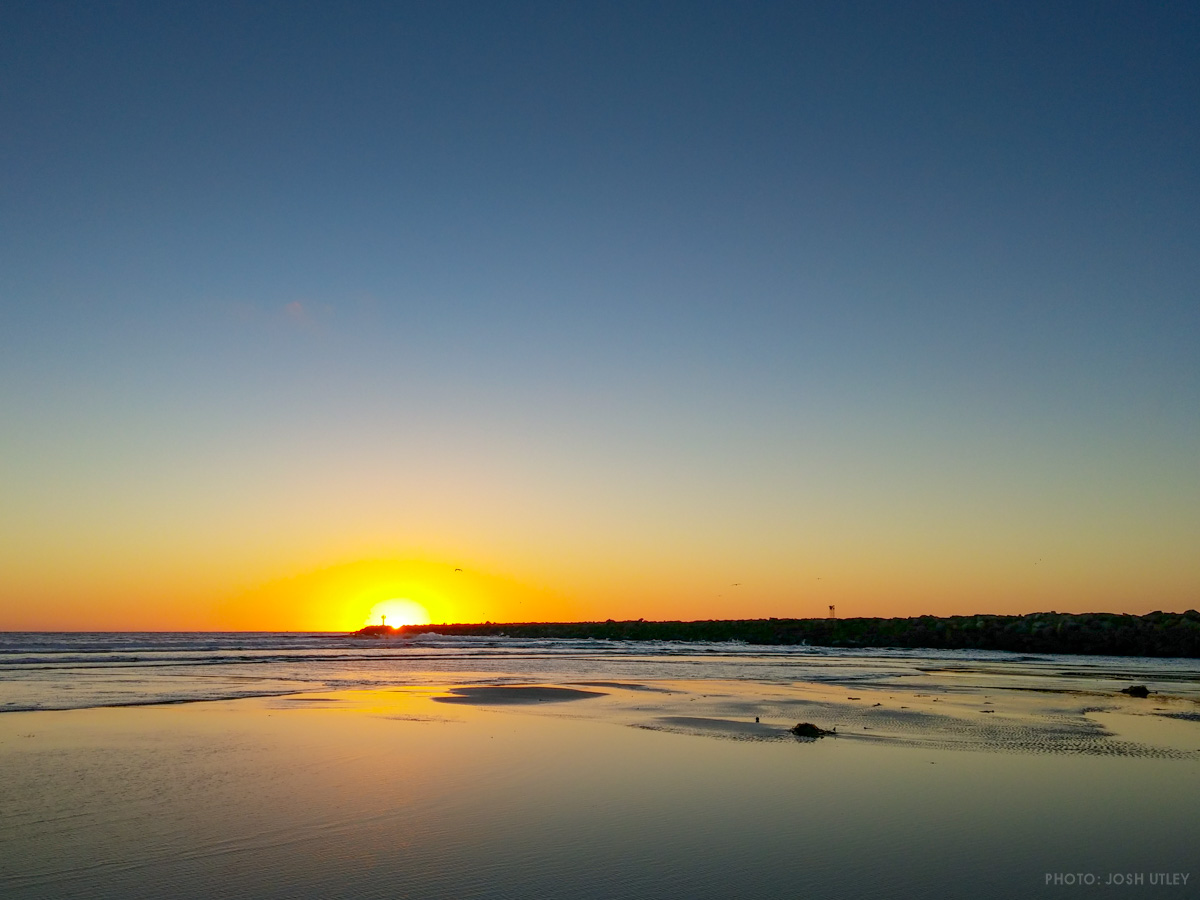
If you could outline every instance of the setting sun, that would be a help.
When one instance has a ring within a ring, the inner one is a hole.
[[[391,598],[375,604],[370,611],[364,625],[388,624],[394,627],[418,624],[428,624],[431,620],[428,611],[420,604],[406,598]]]

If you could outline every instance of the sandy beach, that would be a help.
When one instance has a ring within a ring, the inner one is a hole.
[[[20,712],[0,716],[0,837],[5,848],[0,875],[6,897],[301,897],[991,897],[1050,896],[1064,889],[1045,880],[1056,872],[1093,875],[1092,894],[1151,892],[1150,873],[1187,873],[1173,896],[1195,896],[1193,814],[1200,796],[1200,704],[1188,694],[1131,698],[1113,691],[1023,685],[1012,671],[932,673],[910,685],[689,679],[583,679],[550,683],[495,676],[486,680],[136,707]],[[803,739],[787,730],[801,720],[838,732],[835,738]],[[1143,886],[1105,886],[1111,874],[1146,873]]]

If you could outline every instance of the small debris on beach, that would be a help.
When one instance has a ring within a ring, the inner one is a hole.
[[[1132,697],[1145,698],[1149,696],[1150,692],[1145,685],[1133,685],[1120,691],[1121,693],[1126,694]]]
[[[836,727],[831,731],[823,729],[811,723],[799,723],[789,730],[791,733],[799,737],[818,738],[836,734]]]

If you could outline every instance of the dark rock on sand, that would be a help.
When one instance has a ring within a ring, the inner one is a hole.
[[[830,735],[836,734],[836,729],[832,731],[825,730],[811,723],[799,723],[789,730],[791,733],[799,737],[818,738]]]
[[[1146,686],[1142,685],[1134,685],[1119,691],[1132,697],[1145,698],[1149,696],[1150,692]]]

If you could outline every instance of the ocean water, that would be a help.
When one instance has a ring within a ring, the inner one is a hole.
[[[0,635],[0,895],[6,898],[567,898],[1200,896],[1195,830],[1200,799],[1200,661],[708,644],[536,641],[423,637],[373,642],[325,634],[10,634]],[[837,736],[799,740],[787,730],[798,721],[814,722]],[[1155,693],[1142,700],[1119,691],[1143,683]]]
[[[1132,682],[1156,684],[1173,695],[1200,698],[1200,660],[1052,655],[1021,655],[997,651],[861,650],[799,646],[768,647],[736,643],[583,641],[453,637],[430,634],[395,640],[368,640],[330,633],[0,633],[0,711],[28,711],[232,699],[334,689],[366,689],[403,684],[473,683],[480,680],[518,681],[605,677],[644,679],[722,679],[751,682],[857,684],[894,684],[940,671],[946,684],[1073,689],[1118,690]]]

